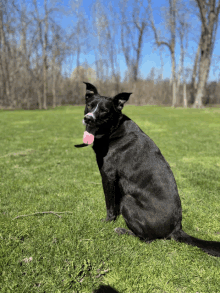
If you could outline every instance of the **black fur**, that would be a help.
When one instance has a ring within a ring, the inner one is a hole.
[[[115,231],[119,234],[126,234],[134,235],[147,242],[164,238],[169,239],[173,238],[177,241],[186,243],[200,248],[204,251],[214,256],[220,256],[220,242],[208,241],[198,239],[188,235],[182,229],[182,212],[181,203],[174,177],[169,165],[154,142],[129,118],[121,113],[122,108],[129,97],[131,93],[121,93],[112,98],[100,96],[96,88],[91,83],[85,83],[87,91],[86,96],[85,118],[86,126],[86,130],[95,136],[93,147],[102,179],[107,211],[106,221],[113,221],[121,212],[130,231],[122,228],[116,228]],[[88,112],[92,112],[94,115],[86,115]]]

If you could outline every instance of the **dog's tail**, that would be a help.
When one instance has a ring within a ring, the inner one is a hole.
[[[175,232],[172,236],[173,239],[179,242],[182,242],[190,245],[199,247],[200,248],[205,252],[211,255],[218,257],[220,257],[220,242],[212,241],[207,241],[199,239],[196,238],[189,235],[182,230],[178,230],[180,231]]]

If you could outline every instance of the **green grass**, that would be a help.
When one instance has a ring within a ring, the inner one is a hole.
[[[158,240],[149,244],[143,243],[138,239],[127,235],[119,236],[114,232],[114,227],[127,227],[121,215],[115,223],[104,223],[99,220],[106,217],[106,210],[101,180],[94,153],[91,147],[77,149],[73,146],[82,142],[84,128],[82,124],[83,107],[61,107],[54,110],[42,111],[0,111],[0,288],[0,292],[69,292],[90,293],[102,283],[111,285],[120,292],[136,293],[153,292],[219,292],[220,259],[208,255],[197,248],[173,241]],[[160,107],[142,107],[126,106],[124,112],[132,119],[154,140],[169,163],[176,179],[183,207],[183,230],[191,235],[208,240],[220,240],[220,109],[175,109]],[[13,219],[20,215],[27,215],[43,211],[66,212],[62,214],[40,214]]]

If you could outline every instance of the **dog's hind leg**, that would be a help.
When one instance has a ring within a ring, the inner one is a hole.
[[[142,240],[146,242],[150,242],[154,240],[155,239],[152,234],[148,224],[146,220],[146,214],[145,210],[143,210],[141,203],[132,196],[130,195],[125,195],[121,201],[120,210],[129,230],[122,228],[117,228],[116,227],[115,232],[120,235],[122,234],[126,234],[138,237]]]

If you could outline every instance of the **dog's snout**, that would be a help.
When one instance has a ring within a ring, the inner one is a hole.
[[[91,115],[85,115],[84,119],[85,123],[94,122],[94,117]]]

